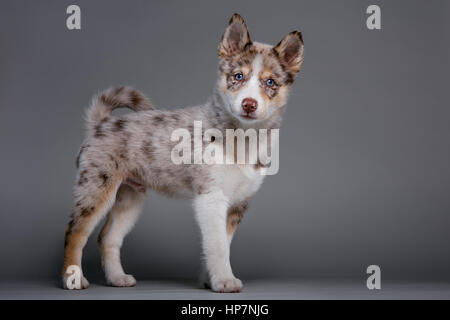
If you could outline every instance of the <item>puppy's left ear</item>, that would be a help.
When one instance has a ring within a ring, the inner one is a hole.
[[[235,13],[230,20],[229,24],[222,37],[218,50],[221,57],[229,56],[244,50],[252,44],[247,27],[243,18],[239,14]]]
[[[284,37],[273,49],[273,50],[278,57],[280,62],[291,77],[294,77],[301,67],[303,60],[303,55],[304,47],[303,40],[301,32],[297,31],[293,31]]]

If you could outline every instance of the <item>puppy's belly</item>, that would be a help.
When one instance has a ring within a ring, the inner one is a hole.
[[[212,181],[204,185],[203,193],[208,193],[213,190],[221,190],[231,204],[246,200],[254,194],[258,190],[262,183],[265,176],[260,174],[260,169],[255,169],[255,166],[249,165],[223,165],[214,165],[204,168],[210,171],[208,175],[213,177]],[[148,188],[160,194],[174,198],[190,199],[194,197],[195,193],[193,189],[183,185],[182,180],[175,179],[171,181],[165,181],[157,178],[155,181],[147,181],[133,177],[129,177],[122,182],[138,192],[145,192]],[[202,177],[196,177],[198,180]]]

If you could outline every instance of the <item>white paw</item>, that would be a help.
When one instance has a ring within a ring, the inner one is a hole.
[[[69,281],[73,280],[68,278],[73,275],[65,274],[64,274],[62,278],[63,286],[64,289],[71,290],[77,290],[86,289],[89,287],[89,283],[87,279],[83,276],[82,277],[81,276],[80,287],[73,286],[73,285],[69,287],[69,285],[68,281]]]
[[[230,278],[228,279],[219,279],[211,281],[211,289],[216,292],[227,293],[234,293],[241,292],[241,291],[243,287],[242,281],[236,278]]]
[[[121,274],[113,276],[107,278],[107,284],[112,286],[119,287],[131,287],[136,285],[136,281],[135,279],[132,275],[124,274]]]

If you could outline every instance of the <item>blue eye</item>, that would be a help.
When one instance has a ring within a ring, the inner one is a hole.
[[[242,73],[238,73],[234,75],[235,79],[239,81],[241,81],[243,78],[243,74]]]
[[[268,87],[269,86],[270,87],[274,85],[275,83],[276,82],[272,79],[267,79],[266,83]]]

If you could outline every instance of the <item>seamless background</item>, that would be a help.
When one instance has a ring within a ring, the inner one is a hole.
[[[280,173],[269,178],[255,197],[233,242],[232,263],[236,274],[244,279],[265,277],[336,278],[366,278],[365,269],[370,264],[381,265],[383,279],[450,281],[450,173],[449,42],[448,1],[166,1],[9,1],[0,1],[0,279],[58,278],[62,260],[64,231],[71,209],[76,155],[83,138],[83,112],[93,94],[107,87],[124,84],[136,86],[150,97],[158,108],[172,108],[203,103],[212,91],[217,73],[217,45],[231,15],[238,11],[246,20],[253,40],[275,44],[287,33],[295,29],[302,30],[305,41],[305,64],[293,88],[281,132]],[[170,200],[151,193],[143,215],[135,229],[125,241],[122,256],[126,270],[139,278],[194,278],[199,265],[200,243],[190,204],[183,200]],[[102,275],[94,234],[85,249],[84,268],[89,280]],[[65,24],[67,6],[75,3],[82,9],[82,31],[68,31]],[[368,4],[379,4],[382,10],[382,31],[369,31],[365,25]]]

